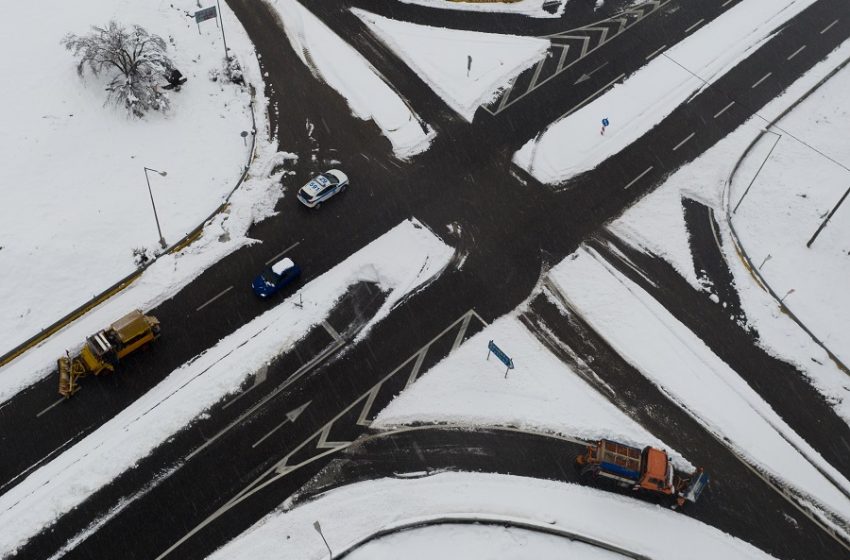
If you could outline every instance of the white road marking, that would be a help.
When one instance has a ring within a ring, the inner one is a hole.
[[[680,147],[690,140],[695,134],[693,131],[692,133],[676,145],[673,149],[673,151],[675,151]]]
[[[253,444],[251,448],[255,448],[287,423],[294,423],[298,416],[310,405],[312,401],[308,401],[307,403],[287,413],[285,419]]]
[[[730,108],[734,105],[734,102],[731,102],[728,104],[717,113],[714,116],[715,119],[724,113]]]
[[[721,7],[725,7],[729,4],[735,0],[726,0],[722,5],[721,3]]]
[[[624,190],[627,189],[647,174],[655,167],[651,166],[648,168],[635,178],[627,184],[624,188]]]
[[[786,58],[786,61],[789,61],[806,48],[806,45],[803,45]]]
[[[236,402],[242,397],[261,384],[266,380],[269,367],[267,364],[263,364],[257,372],[255,376],[253,385],[244,391],[240,393],[222,407],[223,411]]]
[[[225,289],[221,292],[197,308],[196,307],[196,312],[199,311],[219,298],[228,292],[233,288],[233,286],[229,286],[229,287]]]
[[[328,333],[336,342],[340,342],[342,339],[341,335],[326,321],[322,321],[322,325]]]
[[[275,261],[280,257],[292,249],[296,247],[300,244],[300,240],[285,249],[270,259],[265,262],[266,265],[268,265]]]
[[[685,32],[686,34],[703,23],[705,20],[704,18],[699,20],[691,26],[686,29]]]
[[[603,92],[613,84],[623,78],[626,74],[620,74],[619,76],[593,93],[562,115],[559,119],[563,119],[579,109]]]
[[[528,90],[533,89],[546,62],[548,58],[544,57],[537,65],[529,86],[528,85]]]
[[[772,75],[772,72],[769,72],[751,86],[751,89],[753,89],[759,85],[769,77]]]
[[[263,398],[257,403],[196,449],[185,458],[187,462],[231,429],[242,422],[256,411],[267,403],[294,382],[319,364],[334,351],[344,345],[344,342],[339,342],[330,346],[323,351],[306,364],[305,364],[294,373],[284,382]]]
[[[369,391],[358,398],[300,444],[282,459],[246,486],[231,499],[178,540],[155,559],[161,560],[212,522],[233,507],[280,478],[327,455],[348,447],[354,442],[341,442],[327,443],[327,433],[332,425],[366,397],[377,390],[388,380],[415,358],[419,358],[430,346],[469,316],[475,316],[484,326],[488,325],[474,310],[470,310],[444,330],[380,381]],[[316,455],[295,466],[286,465],[287,460],[316,437],[320,435],[320,446],[330,447],[325,452]],[[433,426],[403,428],[392,432],[381,432],[381,436],[393,433],[433,428]],[[566,437],[543,434],[548,437],[570,441],[576,441],[584,445],[588,443]],[[508,428],[490,428],[504,431],[523,432],[524,430]],[[273,477],[265,481],[262,480],[271,473],[275,473]],[[200,448],[187,457],[186,462],[201,449]],[[248,416],[250,410],[231,426]],[[438,427],[452,429],[451,425],[441,425]],[[201,447],[205,447],[213,440],[209,440]],[[361,410],[361,418],[365,414]],[[217,438],[224,430],[213,438]]]
[[[667,48],[666,44],[661,47],[655,51],[651,53],[645,57],[645,60],[648,60],[652,58],[660,52]]]
[[[821,33],[819,34],[823,34],[825,33],[836,24],[839,20],[837,19],[835,20],[819,32]]]
[[[64,397],[59,399],[55,402],[36,414],[36,418],[41,416],[53,408],[61,403],[66,399]]]

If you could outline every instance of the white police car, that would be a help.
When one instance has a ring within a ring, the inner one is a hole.
[[[313,208],[318,206],[324,201],[336,194],[343,191],[348,185],[348,177],[341,171],[334,168],[316,176],[312,179],[298,191],[297,197],[301,203],[308,207]]]

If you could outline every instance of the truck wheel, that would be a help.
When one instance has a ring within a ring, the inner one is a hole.
[[[586,486],[589,485],[595,485],[597,477],[595,472],[592,470],[585,470],[580,473],[579,478],[581,484]]]

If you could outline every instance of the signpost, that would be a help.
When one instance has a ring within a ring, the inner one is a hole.
[[[212,6],[198,10],[193,14],[200,34],[200,23],[209,19],[216,19],[216,24],[221,30],[225,54],[225,59],[229,60],[226,43],[226,38],[224,33],[223,24],[219,25],[217,16],[220,11],[217,7],[219,2],[216,0],[216,6]]]
[[[488,361],[491,353],[495,355],[506,367],[505,379],[507,377],[508,371],[514,368],[514,364],[511,358],[509,358],[491,339],[488,344],[488,352],[487,359]]]

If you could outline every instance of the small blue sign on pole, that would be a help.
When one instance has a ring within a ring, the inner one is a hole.
[[[601,120],[603,126],[605,127],[609,126],[609,122],[608,118],[603,118],[602,121]]]
[[[488,344],[488,353],[487,357],[488,361],[491,353],[493,353],[506,367],[505,379],[507,376],[507,374],[510,369],[514,369],[514,364],[511,358],[509,358],[491,339]]]
[[[209,19],[216,18],[217,14],[216,6],[210,6],[212,7],[203,8],[199,10],[194,13],[194,18],[198,24]]]

